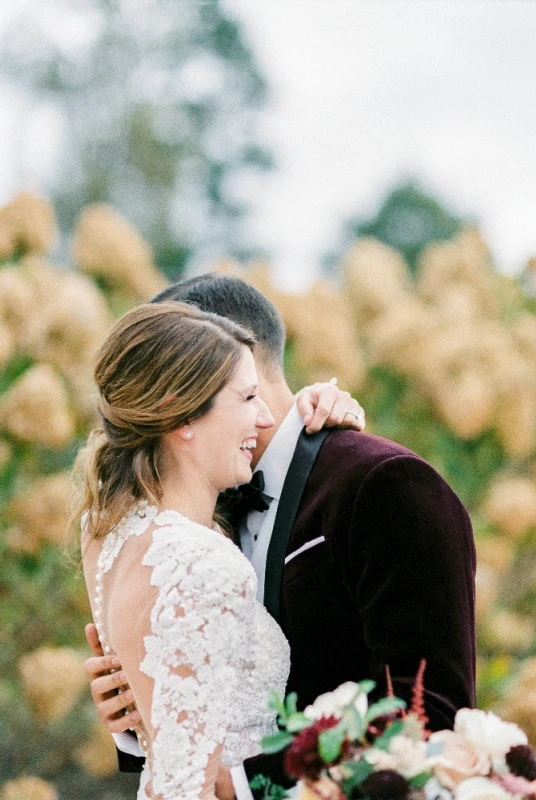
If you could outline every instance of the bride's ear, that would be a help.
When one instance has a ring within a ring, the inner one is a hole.
[[[177,428],[175,432],[182,440],[187,441],[191,440],[193,438],[194,434],[192,427],[189,425],[185,425]]]

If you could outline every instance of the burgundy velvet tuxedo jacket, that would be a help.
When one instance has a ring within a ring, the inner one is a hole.
[[[417,455],[397,444],[378,437],[352,431],[335,430],[310,436],[301,433],[283,488],[267,558],[264,603],[281,626],[290,643],[292,665],[287,690],[297,692],[300,708],[312,702],[319,694],[335,689],[341,682],[373,678],[377,683],[379,697],[385,693],[385,666],[389,666],[396,695],[410,701],[413,683],[421,658],[426,658],[426,707],[432,729],[452,727],[457,708],[475,705],[474,577],[475,552],[470,521],[462,503],[436,471]],[[250,757],[243,763],[249,780],[260,773],[285,786],[281,755]],[[121,769],[132,770],[142,761],[120,754]]]
[[[456,709],[475,705],[474,578],[476,562],[470,518],[459,499],[431,465],[398,444],[363,433],[337,430],[306,438],[302,433],[284,486],[268,554],[265,604],[278,620],[290,643],[291,663],[288,691],[297,691],[300,708],[345,681],[371,678],[378,683],[377,696],[385,693],[385,668],[388,664],[396,694],[410,702],[413,683],[421,658],[428,660],[425,676],[426,707],[431,729],[452,728]],[[249,780],[260,773],[285,786],[280,754],[247,759],[244,765]],[[286,565],[281,557],[281,527],[290,526],[283,553],[291,556]],[[292,513],[284,501],[288,493],[296,507],[295,519],[278,519]],[[303,546],[322,537],[326,538],[307,548]]]

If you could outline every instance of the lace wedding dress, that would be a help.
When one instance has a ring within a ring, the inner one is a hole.
[[[241,551],[220,531],[194,523],[177,512],[140,504],[103,540],[83,541],[85,573],[95,621],[105,652],[118,654],[143,722],[136,732],[147,757],[137,800],[195,800],[214,797],[214,783],[220,759],[230,767],[259,752],[261,737],[275,731],[275,713],[267,707],[268,690],[284,692],[289,670],[289,646],[281,630],[256,598],[256,575]]]

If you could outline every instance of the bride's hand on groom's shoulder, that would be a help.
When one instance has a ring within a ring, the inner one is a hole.
[[[365,426],[365,414],[363,409],[355,399],[349,393],[338,388],[336,378],[332,378],[329,382],[319,382],[303,388],[296,396],[296,403],[298,410],[304,421],[307,434],[315,433],[325,427],[335,427],[362,431]]]
[[[128,685],[125,674],[121,670],[121,664],[115,656],[104,656],[95,625],[89,624],[85,628],[86,638],[93,653],[92,657],[85,662],[84,667],[90,683],[91,693],[97,714],[101,722],[113,733],[121,733],[126,731],[141,720],[138,711],[134,709],[125,715],[125,709],[133,704],[133,696]]]

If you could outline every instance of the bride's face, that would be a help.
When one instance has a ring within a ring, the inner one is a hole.
[[[190,445],[197,456],[198,464],[202,465],[210,481],[219,491],[249,481],[252,475],[251,464],[259,430],[271,427],[275,424],[270,411],[257,393],[257,385],[258,381],[253,356],[249,348],[244,346],[242,358],[228,383],[218,394],[210,411],[203,417],[191,425],[192,437]]]

